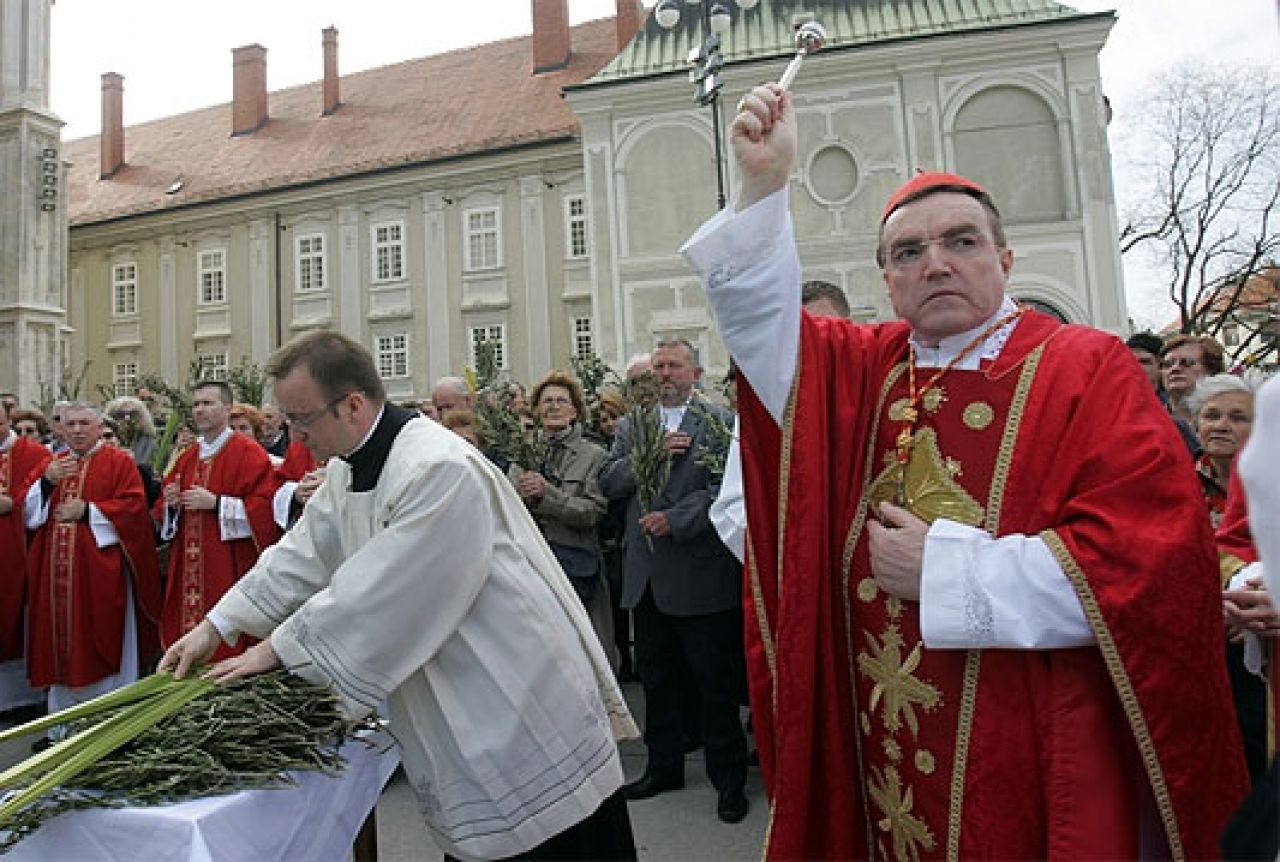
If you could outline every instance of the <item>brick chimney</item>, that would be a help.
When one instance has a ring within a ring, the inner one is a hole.
[[[564,68],[570,60],[571,44],[567,0],[531,0],[533,23],[533,75]]]
[[[322,30],[323,68],[322,115],[328,116],[335,112],[340,105],[338,67],[337,39],[338,33],[337,29],[331,26]]]
[[[644,14],[641,7],[641,0],[616,0],[616,24],[617,50],[620,51],[626,47],[638,32]]]
[[[110,179],[124,163],[123,91],[123,76],[109,71],[101,76],[101,91],[100,179]]]
[[[233,75],[232,136],[251,134],[261,127],[268,119],[268,105],[266,75],[266,49],[257,43],[233,49]]]

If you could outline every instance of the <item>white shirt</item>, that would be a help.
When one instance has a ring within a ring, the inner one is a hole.
[[[935,648],[992,648],[1043,649],[1076,647],[1096,642],[1071,584],[1042,539],[1017,533],[995,538],[984,531],[941,518],[933,523],[926,538],[922,568],[920,622],[925,645]],[[786,189],[781,189],[738,214],[728,207],[702,225],[681,251],[703,280],[719,330],[738,366],[774,420],[781,424],[794,379],[800,337],[801,277]],[[942,367],[985,328],[1014,307],[1009,298],[989,320],[967,332],[944,338],[934,349],[917,345],[919,367]],[[1011,323],[989,336],[981,348],[955,366],[960,369],[976,369],[981,361],[997,356],[1015,325]]]

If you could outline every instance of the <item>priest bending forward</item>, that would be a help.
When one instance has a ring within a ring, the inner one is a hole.
[[[635,859],[615,738],[637,733],[582,605],[511,484],[477,450],[439,425],[388,403],[371,357],[364,348],[339,333],[315,331],[277,351],[266,367],[293,434],[328,464],[325,479],[295,526],[229,591],[200,624],[170,648],[160,665],[181,675],[242,633],[267,640],[212,667],[213,678],[230,679],[280,666],[333,690],[352,719],[389,704],[392,733],[430,831],[447,853],[467,859],[524,858]]]
[[[1005,293],[1013,257],[991,198],[973,182],[951,174],[921,174],[897,191],[883,211],[877,256],[899,322],[868,326],[801,313],[801,276],[785,191],[798,144],[791,98],[770,84],[749,93],[731,129],[742,184],[735,205],[704,224],[683,251],[703,277],[721,332],[745,377],[741,416],[748,519],[748,643],[754,720],[772,813],[768,858],[1201,858],[1216,855],[1216,836],[1245,789],[1241,746],[1224,669],[1216,560],[1184,447],[1124,344],[1110,335],[1020,308]]]

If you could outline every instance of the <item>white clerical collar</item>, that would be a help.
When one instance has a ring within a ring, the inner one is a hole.
[[[228,426],[211,442],[207,442],[203,436],[198,438],[199,452],[199,456],[201,460],[205,460],[216,455],[230,438],[231,434],[236,433]]]
[[[910,342],[916,353],[916,367],[942,367],[951,361],[984,330],[992,325],[999,319],[1017,310],[1017,304],[1006,295],[1001,306],[994,314],[972,329],[942,338],[936,347],[924,346],[912,332]],[[993,360],[998,356],[1012,333],[1017,321],[1013,320],[993,332],[984,342],[981,348],[970,353],[955,366],[956,370],[977,370],[983,360]]]
[[[16,443],[17,435],[11,428],[2,442],[0,442],[0,453],[7,452]]]
[[[357,445],[341,457],[345,458],[355,454],[368,442],[373,435],[382,419],[386,406],[386,402],[383,402],[374,421],[371,425],[369,429]]]

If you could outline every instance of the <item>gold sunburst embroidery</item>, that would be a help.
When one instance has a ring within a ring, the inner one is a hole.
[[[896,767],[889,766],[882,773],[876,766],[870,766],[872,780],[869,787],[869,794],[881,815],[876,825],[883,832],[888,833],[892,840],[894,858],[898,860],[919,860],[922,851],[931,851],[935,845],[933,833],[924,821],[912,813],[913,793],[909,787],[904,788]]]
[[[946,389],[938,384],[924,391],[921,396],[921,402],[923,407],[930,413],[936,413],[947,399]]]
[[[922,644],[918,643],[904,661],[902,655],[903,641],[897,625],[891,624],[885,630],[882,641],[878,641],[872,633],[864,632],[870,652],[858,654],[858,667],[874,684],[867,704],[872,712],[883,700],[883,719],[886,729],[891,733],[897,733],[904,718],[914,737],[918,735],[919,725],[915,710],[916,704],[929,712],[941,702],[940,693],[932,684],[915,676],[914,672],[922,659]]]

